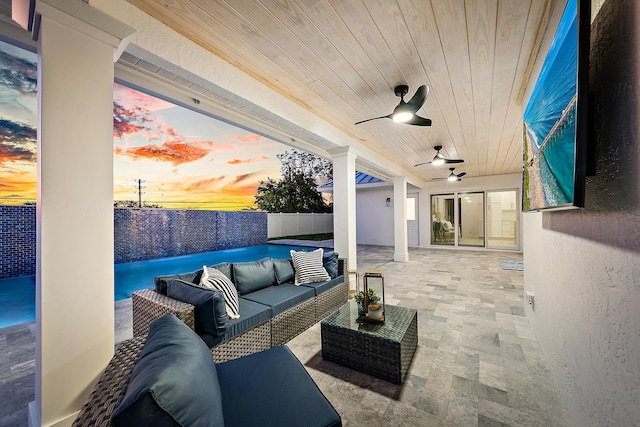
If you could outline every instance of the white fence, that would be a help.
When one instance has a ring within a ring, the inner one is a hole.
[[[268,238],[272,238],[289,236],[329,233],[333,232],[333,213],[268,213]]]

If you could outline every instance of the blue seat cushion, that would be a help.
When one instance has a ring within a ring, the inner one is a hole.
[[[304,426],[311,425],[318,426],[337,427],[342,425],[340,416],[322,393],[299,361],[286,346],[281,346],[216,365],[221,388],[224,392],[223,401],[224,422],[226,427],[263,426]]]
[[[314,289],[302,286],[297,286],[290,283],[286,283],[278,286],[272,286],[243,296],[243,298],[271,307],[271,315],[275,316],[304,301],[314,297]]]
[[[262,289],[276,284],[275,273],[272,258],[265,258],[258,261],[233,263],[233,278],[239,294],[242,295]]]
[[[126,426],[184,426],[205,427],[224,426],[222,396],[216,368],[210,351],[200,338],[187,326],[172,314],[166,314],[152,323],[146,342],[134,367],[123,400],[112,416],[112,425],[117,427]]]
[[[343,276],[339,276],[329,281],[319,282],[310,283],[301,285],[301,286],[308,287],[314,289],[314,293],[316,296],[321,294],[334,287],[344,282]]]
[[[192,272],[160,276],[154,277],[154,285],[156,292],[157,292],[163,295],[167,295],[167,284],[170,280],[177,279],[183,280],[190,283],[199,283],[202,275],[202,270]]]
[[[271,307],[251,301],[241,297],[239,299],[239,308],[241,315],[239,319],[229,319],[227,325],[226,333],[222,336],[202,335],[201,337],[209,347],[213,347],[221,342],[226,341],[270,319],[271,317]]]
[[[338,260],[339,254],[333,250],[329,252],[323,252],[323,265],[325,269],[331,278],[334,279],[338,277],[339,273],[338,269],[338,265],[339,261]]]
[[[200,335],[211,335],[214,337],[221,337],[226,333],[228,320],[223,293],[217,289],[207,288],[178,279],[172,279],[167,284],[167,296],[194,306],[195,324],[195,331]]]
[[[275,270],[276,280],[278,285],[284,283],[293,282],[295,277],[295,272],[292,264],[291,259],[273,259],[274,268]]]

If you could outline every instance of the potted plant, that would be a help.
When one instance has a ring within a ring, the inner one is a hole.
[[[382,313],[382,307],[377,303],[380,301],[380,297],[378,296],[373,288],[369,288],[368,290],[366,311],[372,319],[381,319]],[[365,295],[364,291],[359,291],[354,297],[355,300],[364,315],[365,310],[364,303]]]

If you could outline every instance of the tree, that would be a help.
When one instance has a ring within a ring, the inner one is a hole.
[[[281,163],[281,176],[287,177],[300,174],[306,177],[310,177],[314,179],[318,185],[323,184],[332,179],[332,162],[329,160],[304,151],[299,151],[294,149],[278,155],[277,156]]]
[[[318,185],[332,178],[332,162],[309,153],[291,150],[277,156],[281,163],[281,178],[278,182],[271,178],[266,181],[261,181],[255,196],[256,204],[259,209],[269,212],[293,212],[308,213],[312,212],[323,213],[332,211],[332,207],[324,202],[322,195],[317,189]]]
[[[140,206],[139,202],[138,201],[128,200],[115,200],[114,203],[114,208],[137,208],[141,207],[145,208],[162,208],[162,206],[158,204],[151,204],[146,202],[142,202],[142,206]]]

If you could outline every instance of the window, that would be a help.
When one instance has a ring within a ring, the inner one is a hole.
[[[487,191],[487,246],[491,248],[506,249],[518,249],[518,241],[517,237],[518,233],[518,195],[516,190],[509,190],[505,191]]]

